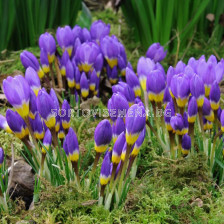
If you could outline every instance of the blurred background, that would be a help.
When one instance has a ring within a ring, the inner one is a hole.
[[[82,0],[0,0],[0,25],[1,29],[0,36],[0,50],[2,53],[0,57],[4,57],[4,50],[9,50],[14,51],[37,45],[38,38],[40,34],[47,30],[53,33],[58,26],[69,25],[73,27],[76,24],[88,28],[93,20],[101,19],[112,24],[112,32],[114,27],[116,27],[115,33],[123,42],[127,41],[127,45],[133,44],[135,46],[130,46],[131,51],[137,50],[145,52],[150,44],[154,42],[160,42],[170,53],[178,51],[183,51],[193,45],[197,48],[205,49],[205,45],[211,45],[217,47],[218,49],[224,45],[223,39],[224,35],[224,0],[185,0],[185,1],[171,0]]]

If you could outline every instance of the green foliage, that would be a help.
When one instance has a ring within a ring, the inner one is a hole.
[[[50,29],[53,28],[57,28],[57,26],[69,25],[74,26],[78,13],[81,8],[81,0],[56,0],[52,1],[48,0],[11,0],[7,1],[0,1],[0,24],[1,28],[0,43],[0,50],[7,49],[15,49],[13,50],[24,48],[28,46],[33,46],[37,43],[39,35],[44,32],[46,28]]]
[[[122,10],[125,17],[130,26],[134,28],[136,40],[140,41],[146,50],[149,45],[155,42],[159,42],[163,45],[169,44],[169,50],[176,49],[176,42],[170,44],[168,40],[177,35],[180,39],[181,48],[185,48],[189,39],[192,37],[195,29],[208,36],[209,23],[205,18],[208,13],[214,13],[215,18],[214,29],[214,33],[220,43],[223,32],[219,23],[219,19],[224,7],[223,1],[219,0],[211,1],[213,0],[208,0],[202,1],[198,0],[176,1],[172,0],[168,1],[164,0],[126,0],[122,2]]]

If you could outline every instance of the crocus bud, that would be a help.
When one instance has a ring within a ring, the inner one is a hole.
[[[189,125],[188,120],[188,116],[186,112],[184,112],[183,115],[183,123],[184,127],[182,133],[183,131],[183,135],[187,133],[188,133]]]
[[[56,120],[55,131],[57,132],[59,131],[60,121],[60,117],[58,112],[60,108],[58,99],[56,94],[53,88],[51,88],[50,93],[50,95],[53,101],[54,105],[52,113],[53,112],[54,112],[56,116],[55,115]]]
[[[191,147],[191,139],[189,135],[187,134],[185,134],[182,139],[182,144],[181,142],[182,150],[182,154],[186,156],[187,155],[189,154]]]
[[[4,161],[4,151],[0,146],[0,169]]]
[[[127,144],[132,145],[135,143],[139,136],[141,132],[144,128],[145,127],[146,119],[145,110],[143,106],[140,106],[136,104],[135,104],[129,108],[126,117],[126,122],[125,120],[126,130],[126,138]]]
[[[212,63],[211,62],[207,63],[206,62],[205,60],[200,60],[197,67],[197,72],[202,78],[204,83],[205,91],[205,96],[208,97],[210,93],[210,90],[211,86],[216,79],[215,69]]]
[[[188,121],[189,123],[193,123],[195,122],[198,111],[197,102],[195,97],[193,96],[192,96],[189,101],[188,106]]]
[[[90,77],[89,84],[89,88],[91,91],[95,91],[96,83],[98,78],[96,73],[95,69],[91,72]]]
[[[44,74],[43,70],[42,70],[36,57],[30,52],[25,50],[26,51],[24,51],[20,54],[20,58],[23,65],[25,69],[29,67],[31,67],[37,72],[40,79],[43,78]]]
[[[47,131],[45,133],[43,141],[43,146],[45,147],[42,147],[42,153],[46,154],[46,150],[50,150],[49,149],[52,143],[52,137],[51,133],[49,129],[47,129]]]
[[[155,71],[151,71],[147,77],[146,85],[146,89],[148,94],[148,97],[150,101],[158,102],[162,102],[163,100],[164,95],[164,91],[166,86],[164,77],[161,71],[159,70],[153,70]]]
[[[11,130],[12,130],[16,137],[19,137],[17,138],[22,139],[29,134],[28,129],[24,121],[20,115],[16,112],[12,111],[11,109],[7,109],[6,114],[6,119],[9,126]]]
[[[70,127],[67,136],[66,134],[65,140],[64,140],[67,145],[67,146],[69,153],[70,160],[73,162],[77,162],[79,158],[79,149],[78,140],[76,135],[73,129],[71,128]]]
[[[73,88],[75,87],[75,83],[74,70],[72,63],[69,59],[66,65],[66,76],[69,88]]]
[[[194,96],[196,98],[198,107],[202,107],[204,102],[205,95],[205,91],[204,84],[202,78],[198,75],[195,74],[191,79],[190,84],[190,91],[193,97]]]
[[[171,126],[178,136],[179,135],[183,135],[184,124],[183,117],[181,116],[182,115],[177,113],[175,116],[171,117],[171,118],[170,122]]]
[[[79,25],[75,25],[72,30],[74,38],[75,39],[80,38],[82,30],[82,29]]]
[[[29,110],[29,116],[31,119],[35,119],[35,117],[37,113],[37,106],[36,102],[37,98],[35,94],[31,89],[30,91],[30,95]]]
[[[73,48],[73,44],[74,38],[72,30],[70,26],[66,26],[64,27],[58,27],[57,31],[56,32],[56,38],[60,47],[61,47],[63,52],[66,50],[68,52],[69,56],[71,56]]]
[[[81,38],[80,36],[82,43],[85,42],[90,42],[91,41],[91,37],[90,33],[88,29],[84,27],[81,32]]]
[[[126,81],[129,86],[134,90],[135,96],[136,97],[141,97],[141,92],[140,83],[137,76],[136,75],[131,69],[127,67],[126,70]]]
[[[3,115],[0,114],[0,129],[2,129],[6,131],[8,133],[12,133],[12,131],[9,126],[6,119]]]
[[[97,74],[98,79],[99,77],[103,67],[103,61],[104,63],[103,56],[101,53],[96,57],[96,59],[94,64],[94,68]]]
[[[143,143],[145,138],[146,128],[144,128],[142,132],[140,134],[137,140],[134,145],[134,147],[131,153],[131,157],[132,156],[136,157],[138,154],[140,150],[140,148],[142,144]]]
[[[208,121],[213,122],[214,120],[214,113],[212,109],[211,108],[210,101],[206,98],[205,97],[204,102],[202,109],[203,115]]]
[[[123,132],[118,136],[117,140],[114,145],[112,153],[112,163],[117,164],[119,163],[121,159],[121,155],[123,147],[126,141],[125,137],[125,133]]]
[[[83,72],[81,76],[80,81],[81,94],[83,98],[87,98],[89,94],[89,85],[88,80],[84,72]]]
[[[182,74],[174,75],[171,81],[171,91],[174,96],[175,96],[177,104],[180,107],[184,107],[187,103],[190,92],[190,85],[188,77],[185,74],[181,73]]]
[[[163,60],[166,56],[167,52],[166,50],[165,52],[163,46],[160,45],[160,43],[153,43],[148,49],[146,54],[146,58],[147,57],[155,61],[155,62],[159,62]]]
[[[39,114],[37,113],[34,120],[31,120],[32,128],[33,129],[35,138],[41,140],[44,138],[45,133],[43,127],[43,123],[41,119]]]
[[[170,102],[172,98],[171,97],[170,92],[168,87],[166,87],[164,93],[163,102],[166,108],[166,105]]]
[[[168,103],[165,110],[164,117],[166,128],[168,131],[173,131],[173,129],[170,123],[171,117],[175,116],[175,111],[173,101],[172,101]]]
[[[64,139],[65,137],[65,132],[62,125],[62,119],[60,119],[60,127],[58,133],[58,138],[60,139]]]
[[[36,72],[32,67],[28,67],[26,70],[25,74],[25,78],[28,83],[30,87],[34,92],[37,97],[39,91],[41,88],[40,80],[37,73]]]
[[[183,63],[184,62],[180,60],[180,62],[179,60],[175,68],[175,74],[183,73],[185,69],[186,65],[187,64]]]
[[[109,154],[106,154],[104,157],[101,168],[100,175],[100,184],[103,185],[107,185],[110,180],[111,174],[111,165],[110,158]]]
[[[50,68],[48,59],[48,55],[46,51],[42,49],[41,48],[40,56],[40,60],[44,73],[48,73],[50,72]]]
[[[66,67],[67,63],[69,60],[69,55],[67,51],[64,51],[64,52],[60,60],[60,71],[62,76],[65,76],[66,74]],[[68,69],[70,69],[69,67]]]
[[[220,106],[217,111],[217,117],[220,122],[222,110]]]
[[[62,110],[60,111],[62,111],[61,115],[62,125],[65,130],[69,129],[70,125],[70,106],[67,100],[64,100],[62,106]]]
[[[219,84],[221,81],[222,81],[224,73],[224,59],[220,59],[222,60],[215,66],[216,80]]]
[[[211,107],[213,110],[217,110],[219,108],[220,96],[220,90],[219,86],[217,82],[214,82],[211,87],[210,94],[210,101]]]
[[[96,152],[101,153],[103,153],[107,148],[107,147],[111,141],[112,137],[112,129],[110,124],[108,120],[106,119],[104,119],[98,124],[95,130],[94,136],[95,144],[95,148]]]
[[[29,85],[23,76],[19,75],[17,76],[13,77],[15,78],[9,76],[7,79],[3,80],[3,90],[7,99],[9,102],[16,110],[20,115],[20,116],[24,118],[28,116],[29,112],[30,89]]]
[[[203,117],[203,127],[204,131],[209,130],[211,130],[213,127],[213,123],[207,120]]]
[[[118,136],[123,132],[125,132],[125,124],[123,120],[123,118],[119,117],[118,117],[116,121],[117,122],[114,122],[112,126],[113,140],[114,144],[116,141]]]
[[[106,24],[100,20],[93,22],[90,28],[90,32],[92,40],[95,40],[99,45],[101,38],[102,40],[105,36],[109,35],[110,31],[110,24]]]
[[[123,147],[121,156],[121,160],[124,162],[126,154],[127,144],[127,143],[126,141]]]
[[[78,68],[79,67],[76,67],[75,72],[75,82],[76,86],[75,84],[76,90],[80,90],[80,79],[81,77],[80,72]]]
[[[148,58],[140,57],[140,58],[137,65],[137,72],[141,86],[144,91],[146,91],[146,83],[147,77],[150,71],[154,70],[155,66],[155,62]]]
[[[126,114],[129,107],[128,101],[127,100],[123,95],[123,94],[118,93],[114,93],[111,98],[108,102],[108,111],[111,118],[114,122],[117,118],[118,117],[125,117]]]
[[[222,110],[220,118],[221,128],[222,132],[224,132],[224,110]]]
[[[41,116],[44,120],[45,123],[48,128],[52,128],[55,127],[56,121],[56,119],[53,112],[55,112],[54,106],[54,102],[50,95],[45,91],[43,89],[39,91],[37,99],[37,108]]]
[[[40,35],[39,40],[39,45],[40,49],[43,49],[46,53],[47,51],[47,54],[48,60],[50,64],[53,62],[55,55],[56,47],[56,43],[54,38],[50,33],[46,32],[45,33]]]

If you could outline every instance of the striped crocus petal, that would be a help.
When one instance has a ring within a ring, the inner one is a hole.
[[[100,175],[100,184],[103,185],[107,185],[110,180],[111,174],[111,165],[110,158],[109,154],[106,154],[104,157],[104,159],[102,163]]]
[[[190,151],[191,147],[191,139],[189,135],[187,134],[185,134],[182,139],[182,144],[181,142],[182,150],[182,154],[184,155],[188,155]]]
[[[136,157],[138,154],[140,150],[140,148],[145,138],[146,128],[144,128],[142,132],[140,134],[137,140],[134,145],[133,149],[131,153],[131,157],[132,156]]]
[[[0,115],[0,129],[2,129],[9,133],[12,133],[12,131],[9,126],[6,119],[3,115]]]
[[[194,123],[196,121],[196,117],[198,112],[197,100],[196,99],[194,96],[192,96],[189,101],[188,106],[188,122],[190,123]]]

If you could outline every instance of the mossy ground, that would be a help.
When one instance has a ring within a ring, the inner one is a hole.
[[[55,187],[50,186],[47,182],[42,182],[40,200],[35,206],[34,211],[25,211],[22,203],[18,203],[12,202],[9,213],[0,214],[3,223],[15,223],[18,221],[23,220],[28,223],[88,223],[150,223],[154,224],[165,223],[189,223],[202,224],[206,223],[215,224],[222,224],[224,219],[224,190],[222,186],[217,186],[212,180],[206,164],[206,155],[200,154],[193,156],[188,159],[182,159],[175,161],[169,159],[158,155],[160,151],[160,146],[154,137],[150,138],[148,136],[142,147],[138,161],[138,170],[136,180],[132,183],[126,200],[122,207],[115,209],[110,212],[98,206],[96,201],[92,200],[91,192],[78,192],[74,185]],[[134,39],[133,31],[126,24],[120,13],[117,15],[109,10],[93,13],[93,19],[101,19],[107,23],[111,23],[111,32],[119,37],[125,46],[128,58],[136,69],[138,57],[145,54],[145,50]],[[86,155],[87,149],[91,148],[91,152],[84,165],[90,165],[93,160],[93,140],[94,128],[100,120],[86,120],[82,118],[73,118],[72,125],[78,134],[80,142],[81,155]],[[212,38],[208,44],[201,38],[196,36],[193,40],[191,46],[186,50],[178,52],[178,59],[182,58],[185,63],[190,56],[198,57],[204,54],[208,57],[210,54],[214,54],[220,58],[224,56],[224,49],[219,47]],[[5,52],[1,54],[1,60],[14,60],[0,64],[0,73],[5,74],[9,74],[16,70],[24,71],[19,58],[20,52]],[[1,131],[0,134],[0,145],[4,147],[10,153],[10,147],[12,140],[15,144],[15,148],[18,156],[21,148],[21,143],[12,136]],[[174,65],[177,52],[169,55],[163,63],[166,70],[169,65]],[[39,49],[36,47],[27,49],[39,57]],[[5,114],[5,108],[1,108],[0,113]]]

